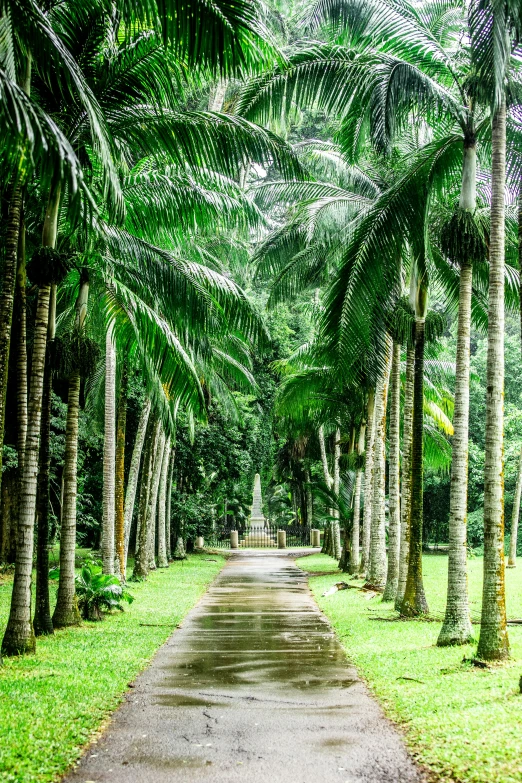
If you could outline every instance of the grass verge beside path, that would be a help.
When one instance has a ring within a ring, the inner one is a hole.
[[[108,714],[116,708],[129,683],[143,670],[155,652],[192,607],[226,561],[221,555],[190,555],[187,561],[174,563],[167,569],[157,569],[146,582],[129,584],[136,601],[121,613],[117,613],[98,623],[85,623],[80,627],[59,631],[54,636],[37,639],[37,655],[6,659],[0,670],[0,781],[12,783],[46,783],[54,780],[72,764]],[[8,612],[11,584],[0,582],[0,628],[4,629]]]
[[[454,648],[437,648],[436,643],[441,621],[389,621],[398,615],[389,604],[384,604],[379,596],[367,601],[363,592],[344,590],[323,598],[321,594],[338,580],[360,585],[338,571],[336,562],[325,555],[313,555],[296,561],[300,568],[311,572],[332,571],[331,575],[311,576],[310,585],[316,600],[333,625],[348,655],[379,699],[388,715],[403,726],[408,744],[413,754],[443,781],[461,781],[465,783],[520,783],[522,779],[522,699],[518,684],[522,671],[522,626],[509,626],[512,660],[504,665],[479,669],[462,660],[472,658],[476,648],[472,645]],[[423,558],[425,585],[430,610],[435,617],[442,618],[446,598],[447,556],[428,555]],[[522,618],[522,563],[506,572],[508,618]],[[479,619],[482,579],[482,558],[468,560],[470,594],[473,620]],[[475,625],[477,638],[480,626]]]

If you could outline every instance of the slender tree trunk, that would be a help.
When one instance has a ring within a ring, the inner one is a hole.
[[[53,624],[55,628],[66,627],[79,624],[81,619],[76,600],[75,577],[76,529],[77,511],[77,488],[79,404],[81,379],[79,369],[69,379],[63,476],[63,501],[60,540],[60,572],[56,606],[53,616]],[[80,286],[76,306],[76,328],[81,331],[86,317],[89,287],[89,279],[87,271],[83,269],[80,279]]]
[[[353,521],[351,539],[351,551],[349,573],[354,574],[358,574],[359,570],[360,552],[360,515],[362,479],[363,473],[362,469],[358,469],[356,472],[354,492]]]
[[[510,547],[507,567],[512,568],[516,567],[516,562],[518,531],[520,507],[520,503],[522,491],[522,446],[521,446],[516,486],[512,514],[510,542]],[[519,270],[522,270],[522,181],[519,189],[518,212],[518,250]],[[521,275],[519,286],[520,311],[521,325],[521,348],[522,346],[522,277]]]
[[[362,469],[358,462],[355,479],[353,509],[353,515],[351,539],[351,552],[349,568],[349,572],[354,575],[359,572],[360,550],[360,509],[361,505]],[[357,448],[357,455],[359,461],[364,451],[367,425],[366,421],[363,421],[359,429]]]
[[[122,373],[118,405],[115,468],[115,549],[117,564],[117,572],[123,582],[125,580],[125,533],[124,510],[124,478],[125,456],[126,425],[127,407],[127,370],[125,364],[122,368]]]
[[[406,353],[403,419],[403,449],[401,479],[401,534],[399,564],[399,575],[395,609],[399,612],[403,601],[407,578],[409,555],[411,512],[411,458],[413,414],[413,398],[415,355],[415,349],[408,347]]]
[[[308,524],[311,529],[313,526],[313,499],[311,487],[311,479],[310,472],[309,468],[305,468],[305,479],[306,485],[305,489],[306,497],[307,519]]]
[[[423,586],[422,569],[423,488],[424,471],[423,466],[423,417],[424,395],[423,389],[424,369],[425,317],[416,317],[415,328],[415,359],[412,432],[411,493],[411,512],[408,569],[404,596],[400,611],[402,616],[414,616],[428,613],[428,607]]]
[[[68,400],[65,438],[64,473],[64,498],[60,539],[60,574],[57,601],[52,620],[55,628],[61,628],[79,624],[81,620],[76,600],[75,587],[76,510],[77,494],[77,467],[80,375],[77,371],[69,380]]]
[[[160,480],[158,502],[158,568],[164,568],[168,567],[166,525],[166,508],[168,472],[171,452],[170,442],[170,438],[167,438],[162,462]]]
[[[20,258],[19,243],[20,233],[24,234],[23,241],[24,273],[25,271],[25,232],[22,225],[23,190],[21,178],[24,173],[20,170],[17,178],[13,180],[9,190],[9,208],[4,243],[4,253],[2,271],[2,283],[0,297],[0,484],[2,475],[2,464],[5,422],[6,400],[11,334],[17,267]],[[25,74],[21,80],[20,85],[26,94],[30,94],[32,56],[29,52],[26,59]],[[25,273],[24,275],[23,303],[25,306]],[[25,328],[25,308],[23,312]]]
[[[459,289],[459,303],[457,337],[454,422],[450,492],[448,585],[445,619],[436,644],[440,646],[466,643],[473,638],[468,596],[467,571],[467,529],[468,463],[470,343],[472,280],[472,259],[466,259],[461,265]],[[473,213],[476,207],[476,148],[474,142],[464,148],[462,184],[459,208],[465,212]]]
[[[12,185],[9,200],[9,210],[6,229],[4,259],[2,270],[2,288],[0,296],[0,477],[1,474],[7,387],[11,333],[15,287],[19,238],[22,204],[22,187],[19,182]]]
[[[151,488],[147,512],[147,528],[148,534],[147,539],[147,543],[149,562],[149,570],[156,570],[155,550],[156,530],[157,512],[159,487],[161,476],[166,438],[163,428],[161,426],[153,466],[153,470]]]
[[[171,450],[167,482],[166,520],[166,541],[167,559],[169,563],[172,558],[171,529],[172,522],[171,517],[171,509],[172,487],[175,458],[175,450],[173,447]]]
[[[486,660],[499,660],[509,657],[509,644],[506,622],[504,552],[504,443],[503,438],[504,352],[505,198],[506,141],[506,103],[504,98],[494,117],[492,126],[491,213],[489,264],[488,338],[484,486],[484,572],[481,625],[477,657]]]
[[[17,356],[16,368],[17,398],[17,425],[18,431],[17,438],[18,468],[20,476],[23,469],[27,429],[28,382],[27,375],[27,332],[26,313],[27,309],[26,294],[26,234],[24,221],[22,216],[20,229],[18,258],[16,282]]]
[[[350,569],[352,561],[352,541],[351,532],[353,531],[353,519],[350,527],[350,519],[346,515],[344,529],[344,539],[342,545],[341,556],[339,562],[339,569],[346,573],[350,573]],[[355,447],[355,427],[352,425],[350,440],[348,448],[348,454],[353,454]],[[353,492],[352,494],[351,504],[353,507]],[[350,529],[352,526],[352,531]]]
[[[401,345],[394,341],[392,356],[391,382],[389,445],[389,517],[388,540],[388,564],[386,584],[383,596],[383,601],[394,601],[397,595],[399,572],[400,540],[400,387]]]
[[[318,438],[319,442],[321,459],[325,484],[327,485],[328,489],[331,489],[333,485],[333,478],[330,473],[328,463],[325,443],[324,428],[322,424],[318,431]],[[331,556],[333,551],[332,530],[332,524],[329,520],[325,527],[324,532],[322,552]]]
[[[54,304],[50,309],[43,392],[37,499],[37,526],[36,579],[36,593],[34,623],[35,636],[44,635],[49,635],[53,633],[53,625],[51,617],[49,587],[49,524],[50,502],[50,467],[51,463],[50,444],[50,433],[52,410],[52,363],[50,349],[50,345],[55,335]],[[51,301],[56,295],[56,286],[52,285],[51,290]]]
[[[140,465],[151,407],[151,403],[150,399],[145,399],[138,426],[130,466],[125,497],[124,528],[125,556],[124,555],[125,571],[127,561],[131,528],[140,469]]]
[[[340,484],[340,457],[341,453],[340,442],[340,428],[337,426],[335,434],[334,454],[333,475],[333,483],[332,488],[336,497],[339,498]],[[342,557],[339,517],[339,513],[338,509],[334,509],[332,527],[332,541],[333,557],[338,560]]]
[[[2,652],[8,655],[35,651],[35,638],[31,618],[31,594],[38,463],[44,375],[51,285],[42,285],[39,289],[34,330],[30,389],[28,407],[28,423],[24,463],[21,480],[20,503],[18,523],[16,561],[9,619],[2,643]],[[42,246],[54,247],[56,242],[58,212],[60,203],[60,188],[56,187],[50,197],[46,212],[42,237]]]
[[[368,393],[367,412],[367,423],[365,449],[364,492],[364,501],[362,535],[362,554],[360,568],[361,573],[366,574],[369,562],[370,550],[371,524],[373,489],[373,470],[375,435],[375,392],[372,388]]]
[[[143,462],[143,468],[141,474],[140,494],[138,514],[138,523],[136,537],[136,549],[133,576],[133,578],[141,580],[147,578],[149,571],[149,561],[147,545],[147,512],[149,496],[151,489],[152,472],[154,455],[156,449],[159,430],[159,422],[155,422],[149,429],[149,438],[145,452]]]
[[[102,551],[103,573],[108,574],[114,574],[115,514],[115,462],[116,440],[116,355],[112,329],[109,325],[106,335],[105,402],[105,419],[103,465],[103,509],[102,532]]]
[[[517,542],[518,536],[518,529],[520,506],[522,491],[522,447],[521,447],[515,492],[513,503],[509,554],[507,567],[512,568],[516,567]]]
[[[467,506],[468,463],[469,401],[471,299],[472,289],[472,266],[470,262],[466,262],[461,266],[457,342],[455,388],[455,401],[453,421],[454,430],[453,441],[450,492],[448,583],[445,619],[436,644],[440,646],[468,643],[473,635],[469,608],[467,574],[467,541],[466,528]]]
[[[386,348],[385,368],[379,380],[376,392],[375,415],[375,428],[373,484],[372,511],[370,545],[370,558],[367,579],[368,583],[375,589],[383,592],[386,581],[386,546],[385,517],[385,454],[387,397],[390,372],[389,344]]]

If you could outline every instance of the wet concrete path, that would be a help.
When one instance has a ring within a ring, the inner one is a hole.
[[[306,575],[296,567],[290,555],[265,551],[243,551],[233,556],[201,601],[156,656],[151,666],[142,674],[100,740],[88,750],[77,769],[66,778],[67,783],[140,783],[174,781],[205,783],[244,781],[251,783],[418,783],[424,779],[407,755],[401,737],[385,718],[349,663],[330,627],[310,596]]]

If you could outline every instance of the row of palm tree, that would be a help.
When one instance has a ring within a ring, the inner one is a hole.
[[[291,149],[272,133],[248,121],[206,109],[203,98],[222,80],[252,75],[279,56],[256,5],[245,0],[234,5],[151,1],[39,3],[35,0],[13,0],[1,7],[0,28],[2,157],[2,189],[7,206],[4,223],[5,247],[0,315],[0,429],[3,442],[7,385],[16,384],[19,488],[15,571],[10,615],[1,646],[4,655],[34,651],[35,635],[80,622],[75,593],[75,565],[79,410],[84,395],[92,417],[104,420],[103,522],[101,547],[104,572],[125,578],[131,525],[139,490],[139,505],[135,575],[143,579],[155,564],[154,536],[158,529],[159,566],[168,565],[169,504],[176,416],[182,409],[191,419],[204,420],[209,396],[230,400],[230,387],[254,385],[249,365],[251,347],[266,340],[263,324],[242,290],[232,281],[214,249],[218,241],[229,244],[260,229],[265,218],[244,190],[244,175],[252,163],[277,166],[287,176],[300,176],[301,167]],[[52,390],[58,380],[68,387],[60,537],[60,563],[57,602],[51,617],[48,580],[49,450]],[[146,400],[133,449],[127,488],[124,484],[126,387],[129,371],[141,377]],[[38,515],[36,610],[33,627],[31,599],[35,520]],[[34,314],[26,307],[26,253],[28,278],[38,295]],[[17,353],[17,378],[8,373],[10,353]]]
[[[470,336],[471,323],[488,330],[488,352],[484,494],[485,545],[482,617],[478,656],[485,659],[501,659],[509,654],[505,615],[503,535],[503,351],[505,302],[513,300],[515,272],[507,266],[505,226],[515,238],[516,227],[505,210],[506,194],[520,190],[520,7],[516,2],[451,2],[414,4],[381,0],[324,0],[309,7],[301,21],[303,37],[285,62],[249,82],[242,92],[235,108],[242,117],[270,123],[305,107],[326,112],[338,122],[337,145],[308,141],[295,151],[314,160],[318,182],[272,182],[258,187],[257,202],[275,210],[292,205],[287,219],[258,247],[259,273],[272,277],[271,297],[273,304],[306,288],[326,284],[315,341],[296,357],[295,374],[283,382],[280,411],[299,417],[296,389],[311,423],[334,426],[340,397],[351,398],[351,426],[368,426],[361,565],[369,581],[407,617],[428,612],[422,576],[423,479],[426,412],[426,340],[440,335],[440,316],[429,311],[430,293],[458,316],[451,473],[448,608],[438,644],[465,643],[471,635],[466,573],[466,535]],[[405,349],[405,390],[403,410],[401,536],[398,532],[398,380],[401,346]],[[384,539],[384,445],[389,404],[390,517],[388,567]],[[390,371],[392,394],[388,404]]]

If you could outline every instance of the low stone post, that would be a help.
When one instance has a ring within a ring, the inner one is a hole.
[[[320,530],[318,529],[312,529],[311,532],[311,546],[315,548],[315,547],[319,547],[321,546],[320,539]]]
[[[277,540],[278,548],[282,549],[286,548],[286,531],[284,530],[278,530],[277,533]]]
[[[198,549],[203,549],[204,547],[204,538],[201,536],[197,536],[196,539],[195,544],[195,548]]]
[[[238,549],[239,547],[238,531],[233,529],[230,533],[230,548],[233,549]]]

